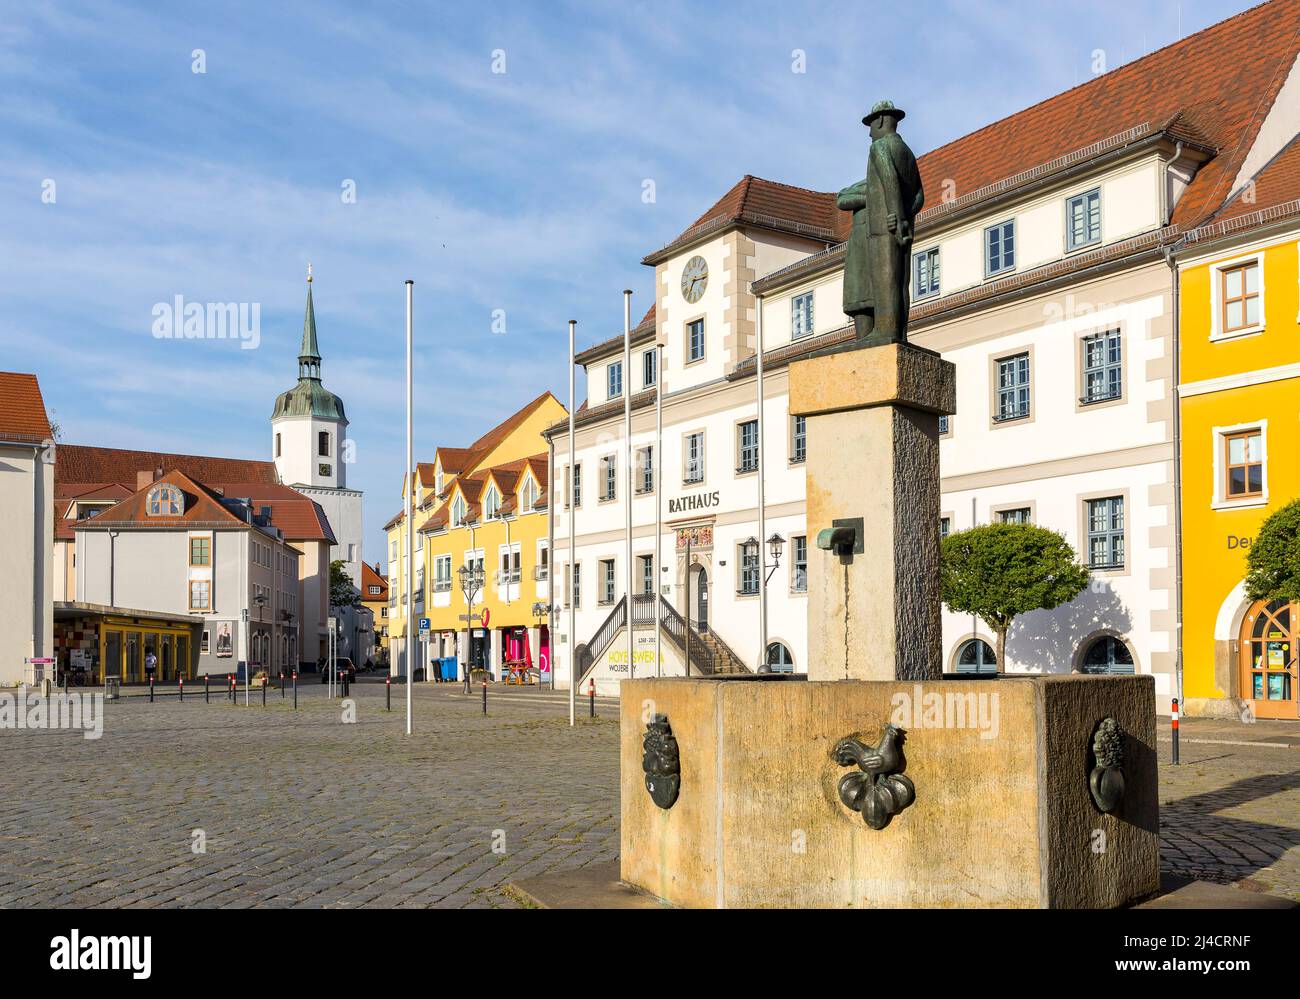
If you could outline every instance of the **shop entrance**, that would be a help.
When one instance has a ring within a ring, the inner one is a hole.
[[[1300,606],[1283,600],[1259,602],[1251,607],[1243,622],[1240,643],[1240,697],[1250,702],[1257,718],[1297,719],[1297,653],[1300,649],[1297,640],[1297,629],[1300,624]]]

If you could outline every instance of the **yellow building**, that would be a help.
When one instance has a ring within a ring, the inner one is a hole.
[[[1297,718],[1297,659],[1300,655],[1300,604],[1250,602],[1243,591],[1247,552],[1262,522],[1275,510],[1300,496],[1300,463],[1295,460],[1300,437],[1300,140],[1293,140],[1223,211],[1186,237],[1178,255],[1180,316],[1180,415],[1183,691],[1188,714]]]
[[[511,666],[549,668],[549,559],[547,506],[548,453],[542,430],[568,414],[551,393],[545,392],[465,448],[438,447],[432,462],[419,462],[414,480],[414,616],[430,620],[430,638],[420,653],[421,664],[448,657],[487,668],[496,679],[507,677]],[[392,670],[396,676],[405,670],[406,523],[401,513],[388,523],[390,596],[389,627]],[[460,568],[480,570],[482,582],[474,594],[473,621],[466,620],[469,613]]]

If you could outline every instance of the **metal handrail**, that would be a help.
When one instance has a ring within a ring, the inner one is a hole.
[[[575,659],[579,670],[576,681],[580,684],[594,667],[596,662],[613,641],[619,631],[626,623],[626,599],[619,599],[615,604],[606,618],[589,643],[577,645],[575,649]]]
[[[686,648],[686,630],[690,626],[680,613],[665,599],[660,597],[663,630],[678,649],[684,652]],[[704,676],[710,676],[716,672],[716,665],[712,652],[699,637],[698,633],[692,629],[693,640],[690,644],[690,662],[687,669],[688,676],[690,666],[696,666]]]

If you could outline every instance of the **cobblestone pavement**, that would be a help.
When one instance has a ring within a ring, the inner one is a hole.
[[[393,713],[385,713],[383,684],[355,684],[356,724],[340,724],[340,703],[328,701],[319,683],[300,686],[300,711],[272,690],[265,709],[257,692],[248,708],[190,690],[183,701],[132,697],[107,705],[103,737],[95,742],[71,731],[0,731],[0,906],[428,906],[483,907],[521,904],[501,887],[511,879],[608,860],[617,856],[616,706],[601,704],[604,716],[569,729],[563,704],[535,707],[515,697],[496,699],[486,720],[477,701],[453,699],[450,688],[415,687],[414,737],[405,737],[404,687],[393,687]],[[206,853],[192,852],[193,830],[206,834]]]
[[[1184,719],[1181,724],[1181,765],[1171,765],[1171,743],[1165,730],[1159,743],[1161,848],[1162,867],[1172,873],[1300,900],[1300,722],[1260,722],[1250,725],[1201,719]]]
[[[611,860],[617,856],[617,703],[600,700],[594,722],[581,701],[577,729],[569,730],[563,697],[532,691],[490,692],[490,717],[483,718],[477,692],[467,699],[454,687],[415,687],[414,737],[404,736],[404,688],[393,687],[393,713],[385,712],[383,684],[356,684],[356,724],[340,724],[340,708],[316,683],[302,686],[297,713],[273,690],[264,709],[257,693],[248,709],[191,690],[182,704],[172,696],[151,704],[137,695],[108,705],[104,734],[97,742],[70,731],[0,731],[0,906],[309,906],[518,906],[522,901],[505,887],[509,880]],[[1162,864],[1173,873],[1300,898],[1300,724],[1240,726],[1196,719],[1183,721],[1182,766],[1169,765],[1169,741],[1160,742]],[[1229,744],[1236,741],[1291,743],[1295,748]],[[195,829],[206,836],[206,852],[193,852]]]

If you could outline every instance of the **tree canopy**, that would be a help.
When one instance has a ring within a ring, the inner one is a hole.
[[[1088,584],[1089,571],[1079,563],[1075,552],[1061,534],[1035,525],[993,523],[950,534],[942,543],[940,567],[942,600],[952,612],[977,614],[997,636],[997,661],[999,670],[1003,670],[1006,634],[1016,616],[1040,609],[1052,609],[1074,599]]]
[[[1247,571],[1245,587],[1250,600],[1300,600],[1300,499],[1271,513],[1261,526],[1247,553]]]
[[[346,563],[342,560],[333,560],[330,564],[330,592],[329,601],[331,607],[356,607],[361,605],[361,595],[354,585],[352,580],[345,567]]]

